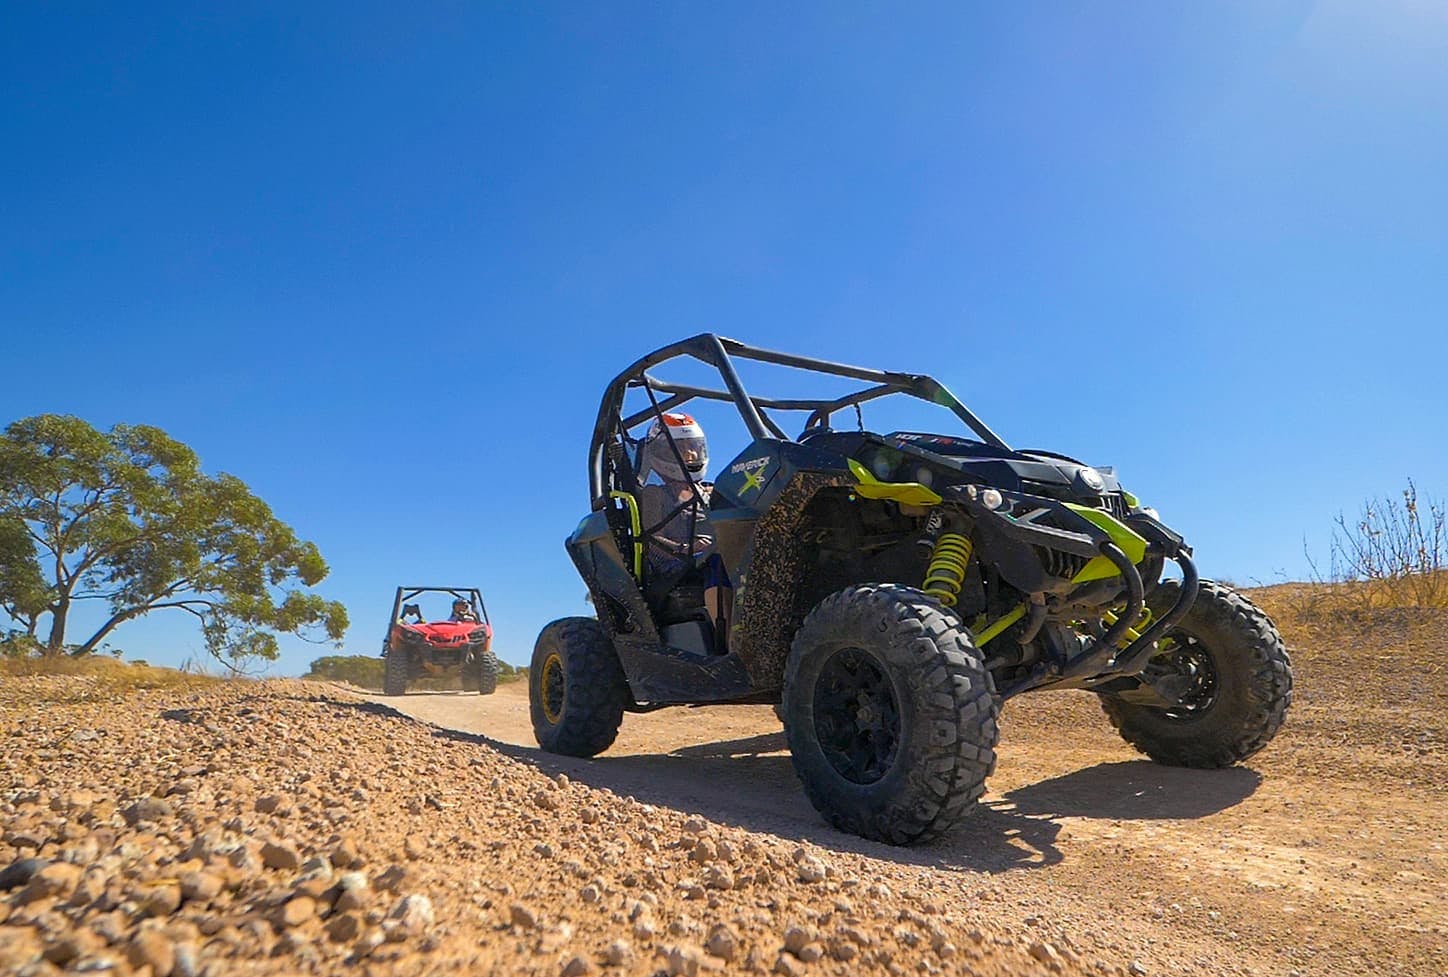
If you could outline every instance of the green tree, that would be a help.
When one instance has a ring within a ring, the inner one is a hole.
[[[176,609],[195,616],[211,655],[238,671],[250,659],[275,659],[278,632],[340,643],[348,623],[345,608],[310,591],[329,571],[314,543],[300,540],[239,478],[202,474],[196,453],[154,426],[117,425],[104,434],[76,417],[46,414],[15,421],[0,435],[0,608],[11,618],[13,637],[38,642],[47,655],[93,653],[121,624],[157,610]],[[103,605],[106,615],[98,627],[79,643],[66,640],[74,609],[91,601]]]

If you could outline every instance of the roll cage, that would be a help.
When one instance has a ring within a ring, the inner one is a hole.
[[[478,588],[459,588],[435,586],[419,586],[417,587],[400,587],[396,589],[392,611],[389,623],[389,635],[392,622],[397,622],[403,613],[408,602],[425,593],[433,592],[450,594],[454,599],[467,601],[473,609],[482,624],[490,625],[485,605]]]
[[[628,456],[628,446],[637,443],[627,432],[642,422],[697,399],[732,402],[753,439],[797,441],[814,430],[826,429],[833,413],[893,394],[902,394],[947,408],[985,443],[1007,452],[1011,448],[943,385],[929,376],[864,368],[756,348],[709,332],[654,350],[618,374],[606,388],[592,435],[589,460],[591,505],[594,511],[608,507],[611,492],[636,490],[637,469]],[[778,399],[748,394],[735,368],[734,357],[869,383],[866,387],[833,399]],[[649,370],[686,356],[716,368],[724,389],[673,383],[653,376]],[[808,413],[801,435],[791,439],[768,412],[773,411]],[[648,407],[628,415],[623,414],[625,396],[631,389],[642,389],[651,401]]]

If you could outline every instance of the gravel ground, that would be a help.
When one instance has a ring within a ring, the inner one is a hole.
[[[495,696],[425,694],[383,699],[304,682],[182,684],[137,690],[80,676],[0,680],[0,975],[71,972],[177,974],[695,974],[700,973],[1073,975],[1442,975],[1448,970],[1448,669],[1448,619],[1424,630],[1284,630],[1293,649],[1297,696],[1282,734],[1244,767],[1191,772],[1148,764],[1115,736],[1090,695],[1026,696],[1006,704],[999,764],[982,807],[962,830],[927,847],[893,849],[831,831],[804,801],[769,707],[681,709],[627,717],[617,745],[594,762],[546,756],[532,747],[523,685],[504,685]]]
[[[903,887],[877,877],[857,858],[716,822],[547,774],[477,741],[423,724],[334,689],[300,682],[225,683],[197,691],[146,690],[111,701],[88,701],[84,678],[10,680],[0,694],[0,824],[0,973],[230,974],[293,973],[697,974],[718,971],[790,974],[1129,973],[1131,960],[1097,963],[1064,939],[1049,940],[1023,922],[1014,929],[981,923],[960,903],[954,888]]]

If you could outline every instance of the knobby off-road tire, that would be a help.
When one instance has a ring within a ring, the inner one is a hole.
[[[385,695],[398,696],[405,694],[409,678],[409,656],[404,650],[390,650],[384,657],[383,691]]]
[[[992,680],[960,617],[917,590],[901,586],[872,584],[849,587],[821,601],[806,619],[793,641],[784,676],[783,714],[794,767],[812,804],[837,829],[898,846],[933,838],[955,827],[974,807],[995,764],[998,706]]]
[[[464,691],[476,690],[479,694],[486,695],[494,693],[498,684],[500,668],[498,660],[491,649],[478,651],[472,659],[464,663],[462,671],[462,684]]]
[[[1198,768],[1224,768],[1251,756],[1267,745],[1281,726],[1292,698],[1293,678],[1289,656],[1281,636],[1268,616],[1242,595],[1218,583],[1203,580],[1197,599],[1187,615],[1168,636],[1178,645],[1175,653],[1191,656],[1205,680],[1197,683],[1189,697],[1197,700],[1195,706],[1172,710],[1128,702],[1106,693],[1099,696],[1106,715],[1127,742],[1160,764]],[[1160,613],[1174,602],[1181,589],[1177,581],[1166,581],[1152,594],[1152,606]]]
[[[530,713],[537,743],[548,752],[584,758],[598,755],[614,742],[631,696],[620,662],[603,627],[593,618],[566,618],[547,625],[536,642],[529,670]]]
[[[476,658],[474,667],[477,680],[479,695],[489,695],[495,692],[498,685],[500,668],[498,659],[493,651],[489,648],[481,651]]]

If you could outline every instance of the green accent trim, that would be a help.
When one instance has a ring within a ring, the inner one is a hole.
[[[972,633],[975,644],[979,648],[997,637],[1026,614],[1027,605],[1022,603],[992,623]]]
[[[1123,499],[1128,506],[1129,507],[1134,509],[1140,507],[1140,499],[1132,493],[1123,490],[1121,494]]]
[[[1064,502],[1068,509],[1105,531],[1114,543],[1119,546],[1133,564],[1140,563],[1146,555],[1147,540],[1116,519],[1107,511]],[[1116,576],[1119,572],[1114,564],[1104,556],[1092,558],[1071,581],[1077,584]]]
[[[641,518],[637,500],[631,493],[620,491],[612,491],[608,494],[613,498],[625,500],[630,515],[632,536],[633,540],[634,574],[636,579],[641,580],[643,575],[644,553],[644,546],[642,537]]]
[[[855,492],[862,497],[874,499],[890,499],[903,504],[921,506],[930,506],[938,504],[942,501],[942,497],[926,486],[918,482],[895,483],[881,482],[861,464],[853,459],[847,459],[851,471],[859,483],[855,488]]]

